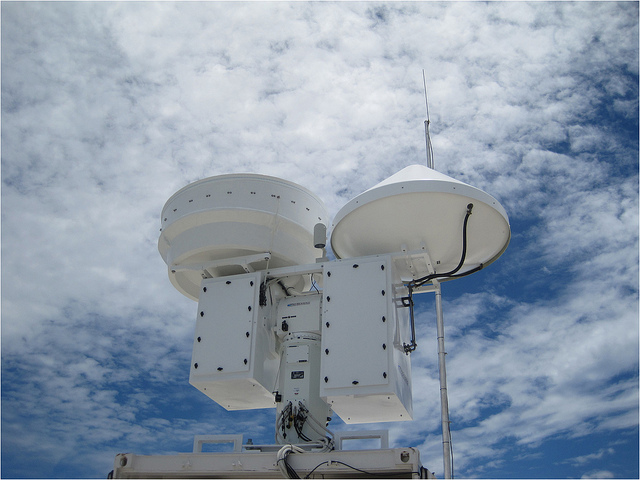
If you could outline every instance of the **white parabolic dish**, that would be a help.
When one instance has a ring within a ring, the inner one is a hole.
[[[279,178],[255,174],[231,174],[211,177],[189,184],[174,194],[166,203],[162,211],[162,228],[157,248],[168,267],[170,279],[175,288],[189,298],[198,300],[202,278],[230,275],[273,268],[312,263],[322,254],[322,250],[314,248],[313,236],[314,226],[318,223],[328,224],[328,214],[322,201],[306,188]],[[284,282],[292,287],[298,279],[290,278]]]
[[[469,218],[467,228],[467,250],[465,263],[458,273],[463,273],[482,264],[486,265],[497,259],[506,249],[510,239],[510,228],[507,213],[497,200],[483,191],[422,165],[411,165],[359,195],[347,203],[334,218],[331,236],[331,246],[336,257],[341,258],[426,250],[437,273],[448,272],[457,266],[461,258],[463,237],[462,230],[468,204],[473,203],[472,214]],[[424,276],[430,272],[413,272]]]

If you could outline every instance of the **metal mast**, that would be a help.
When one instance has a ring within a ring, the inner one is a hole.
[[[442,434],[443,453],[444,475],[445,479],[452,479],[452,451],[450,431],[449,411],[448,400],[446,373],[444,337],[444,327],[441,292],[440,283],[434,279],[433,284],[435,288],[435,299],[437,327],[438,353],[440,388],[441,410]]]
[[[426,151],[427,157],[427,167],[434,169],[433,152],[429,131],[429,124],[430,124],[428,103],[427,90],[426,78],[424,68],[423,70],[423,80],[425,96],[426,118],[424,122],[425,128]]]
[[[452,450],[450,430],[448,396],[446,376],[446,368],[444,338],[444,325],[440,284],[438,280],[434,279],[436,315],[437,331],[439,372],[440,388],[442,433],[443,455],[444,479],[452,479]],[[424,87],[426,114],[426,118],[424,122],[427,160],[427,167],[434,170],[433,150],[430,137],[429,128],[430,123],[425,69],[422,70]]]

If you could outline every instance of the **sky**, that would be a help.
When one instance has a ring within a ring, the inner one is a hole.
[[[192,181],[220,174],[247,172],[282,177],[308,188],[323,200],[332,218],[347,201],[410,164],[425,164],[423,68],[426,73],[435,169],[494,195],[508,212],[513,237],[506,253],[483,271],[442,285],[455,477],[462,478],[638,478],[638,278],[638,2],[454,2],[450,3],[306,2],[1,2],[2,124],[1,476],[5,478],[105,478],[117,453],[162,454],[191,451],[194,435],[242,433],[256,443],[273,443],[275,410],[227,412],[187,383],[197,306],[173,288],[157,248],[162,206],[172,194]],[[434,297],[427,293],[416,297],[418,349],[412,355],[414,421],[346,426],[334,415],[332,429],[389,429],[391,446],[419,448],[423,466],[443,477]]]

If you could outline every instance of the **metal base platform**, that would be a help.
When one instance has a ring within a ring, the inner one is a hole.
[[[150,456],[131,454],[118,454],[115,459],[114,469],[110,478],[173,478],[177,479],[218,478],[284,478],[283,474],[277,462],[277,451],[235,451],[228,453],[191,453],[172,455],[156,455]],[[300,478],[436,478],[433,474],[422,467],[417,448],[395,448],[372,450],[337,450],[326,452],[307,452],[290,454],[287,458],[287,462]]]

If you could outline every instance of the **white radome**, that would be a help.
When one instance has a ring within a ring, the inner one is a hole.
[[[411,165],[352,199],[338,212],[333,221],[331,237],[331,247],[337,258],[349,258],[409,251],[427,251],[438,273],[448,271],[456,267],[461,258],[462,228],[468,205],[473,203],[472,214],[468,220],[467,234],[468,242],[465,263],[458,273],[463,273],[482,264],[486,266],[498,258],[507,248],[510,238],[510,227],[506,211],[496,199],[483,191],[422,165]]]
[[[158,244],[159,251],[168,267],[170,280],[177,290],[189,298],[197,300],[203,271],[210,277],[238,274],[259,270],[312,263],[322,252],[314,247],[313,236],[314,226],[319,223],[328,224],[328,214],[322,200],[308,190],[294,183],[279,178],[255,174],[230,174],[206,178],[188,185],[177,192],[167,201],[162,211],[162,229]],[[288,285],[302,289],[305,285],[296,285],[302,279],[287,279]],[[267,261],[264,253],[270,254]]]

